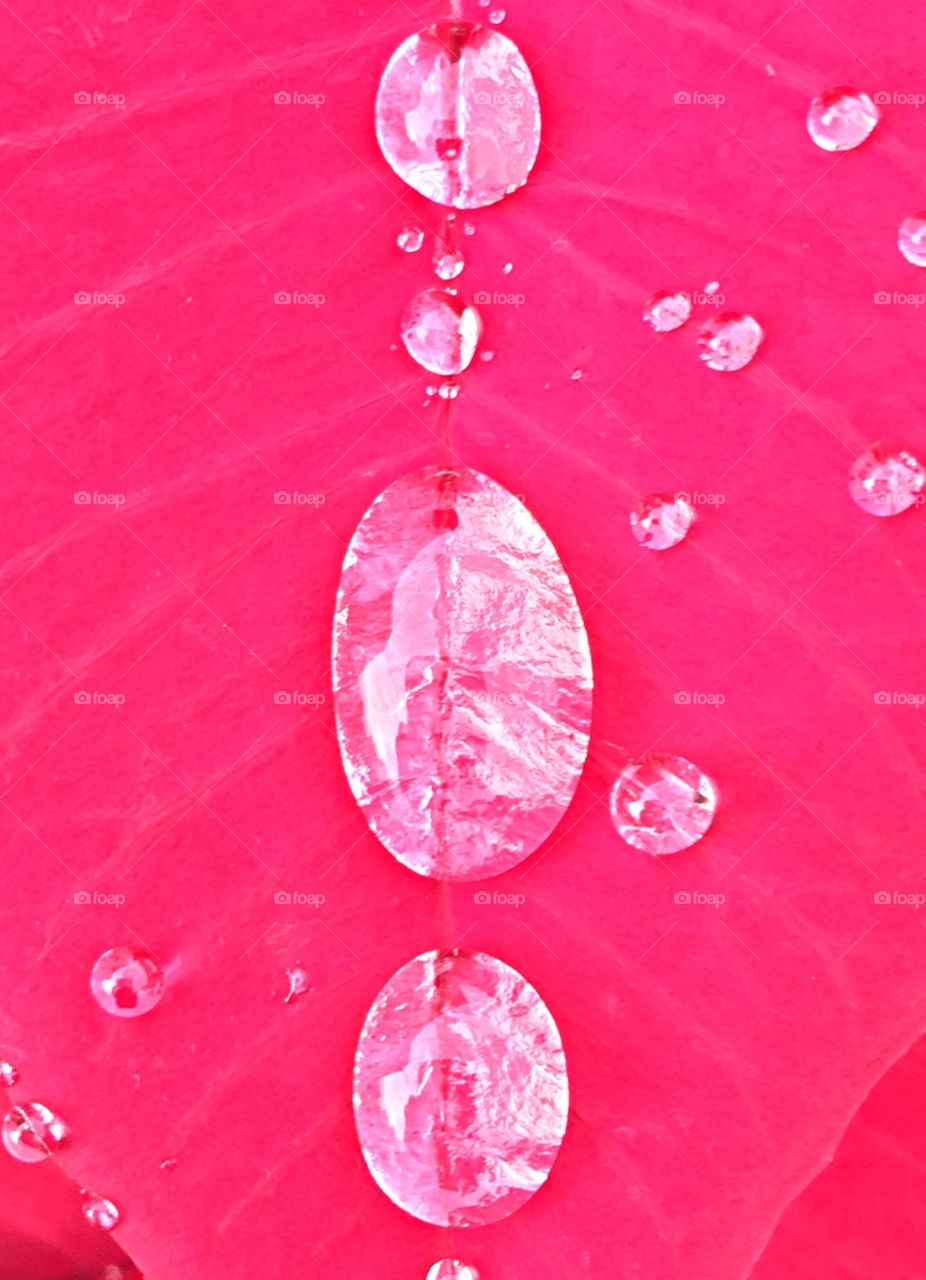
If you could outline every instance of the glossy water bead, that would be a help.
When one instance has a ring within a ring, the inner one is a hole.
[[[121,1213],[115,1204],[109,1199],[83,1190],[82,1195],[81,1210],[86,1220],[97,1229],[108,1232],[114,1230],[121,1220]]]
[[[684,325],[691,316],[691,299],[689,294],[682,292],[658,292],[650,298],[643,312],[643,320],[657,332],[670,332]]]
[[[0,1086],[7,1088],[13,1087],[19,1081],[19,1072],[13,1063],[4,1060],[0,1062]]]
[[[400,323],[402,340],[408,352],[417,363],[430,372],[445,375],[459,374],[471,363],[481,332],[481,320],[477,311],[449,291],[435,288],[423,290],[413,297],[404,309]]]
[[[908,451],[891,449],[881,444],[875,444],[857,459],[850,471],[849,489],[851,497],[861,509],[874,516],[885,517],[899,514],[915,504],[926,483],[926,468]]]
[[[922,267],[926,266],[926,211],[921,211],[905,219],[898,231],[898,247],[901,253],[911,264]]]
[[[673,547],[684,539],[695,518],[695,513],[690,503],[680,495],[662,493],[650,495],[643,499],[636,510],[631,513],[629,518],[632,531],[638,542],[649,549],[660,551]]]
[[[479,1280],[479,1273],[477,1269],[456,1259],[447,1258],[434,1263],[428,1270],[426,1280]]]
[[[751,362],[765,336],[763,328],[753,316],[743,313],[725,312],[710,319],[701,329],[698,340],[701,360],[711,369],[728,372],[740,370]]]
[[[148,1012],[156,1006],[162,997],[164,985],[162,972],[157,962],[150,954],[137,946],[119,946],[106,952],[94,964],[90,979],[91,991],[102,1009],[114,1016],[126,1018],[136,1017]]]
[[[716,790],[710,780],[695,765],[681,757],[658,753],[632,762],[623,769],[613,786],[610,801],[612,819],[619,834],[629,845],[654,855],[672,854],[690,846],[703,837],[713,821],[717,804]]]
[[[413,253],[419,251],[424,241],[424,232],[419,226],[405,226],[398,234],[396,240],[398,247],[407,253]]]
[[[44,1104],[37,1102],[27,1102],[15,1107],[4,1117],[0,1133],[5,1150],[22,1163],[38,1163],[56,1151],[66,1139],[69,1131],[63,1120]]]
[[[845,86],[837,86],[824,91],[811,102],[807,117],[807,126],[810,136],[816,145],[824,150],[832,152],[849,150],[859,146],[870,136],[879,119],[878,108],[867,94]]]

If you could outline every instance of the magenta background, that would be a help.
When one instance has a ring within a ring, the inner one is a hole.
[[[922,892],[922,711],[873,701],[876,691],[924,692],[923,511],[876,522],[846,499],[850,460],[878,436],[924,452],[921,310],[873,302],[876,291],[921,290],[923,275],[897,255],[896,225],[921,204],[924,108],[891,104],[865,148],[833,158],[808,143],[803,116],[814,92],[842,81],[893,94],[922,90],[926,32],[901,3],[510,5],[505,28],[533,66],[544,112],[544,145],[528,187],[499,207],[477,213],[461,288],[524,293],[524,306],[487,306],[485,343],[497,356],[470,369],[454,417],[462,456],[523,496],[560,550],[587,620],[597,675],[592,757],[573,809],[543,852],[488,887],[527,896],[520,910],[474,906],[472,885],[442,891],[396,865],[368,831],[340,771],[328,681],[330,619],[344,544],[370,499],[393,478],[438,456],[422,377],[394,344],[404,300],[430,280],[426,255],[400,255],[393,237],[407,220],[436,228],[438,215],[389,172],[374,145],[372,107],[378,74],[394,46],[438,7],[61,2],[0,5],[4,47],[2,413],[8,450],[1,616],[6,670],[0,1043],[23,1067],[15,1097],[36,1096],[67,1113],[75,1138],[59,1164],[69,1178],[112,1196],[126,1211],[118,1238],[151,1280],[302,1274],[411,1280],[456,1248],[493,1280],[503,1275],[745,1278],[788,1204],[826,1163],[867,1094],[924,1030],[922,911],[873,903],[874,892]],[[401,1214],[368,1179],[352,1132],[349,1079],[355,1038],[375,992],[414,953],[462,938],[520,968],[557,1016],[569,1058],[574,1110],[550,1184],[509,1221],[454,1240]],[[682,751],[719,779],[723,805],[708,840],[660,864],[620,845],[603,803],[620,751]],[[701,288],[709,279],[768,328],[760,362],[728,378],[699,366],[694,325],[658,341],[639,321],[643,301],[657,287]],[[100,950],[136,936],[165,960],[172,982],[161,1008],[136,1024],[110,1021],[89,1002],[85,977]],[[30,1210],[38,1183],[6,1168],[8,1231],[30,1255],[14,1276],[56,1276],[81,1251],[66,1188]],[[724,496],[676,552],[640,555],[625,518],[639,494],[676,487]],[[765,1280],[796,1275],[788,1240],[825,1275],[856,1274],[828,1252],[811,1210],[757,1272]],[[900,1159],[877,1169],[923,1224],[921,1187]],[[327,894],[319,911],[274,905],[279,888]],[[307,967],[313,990],[285,1007],[285,967]],[[127,895],[123,909],[74,904],[78,889]],[[900,1072],[898,1113],[922,1094],[922,1072]],[[276,290],[324,293],[324,306],[274,306]],[[675,904],[677,890],[726,894],[722,909]],[[77,290],[124,293],[124,307],[74,305]],[[78,91],[125,93],[125,110],[73,102]],[[125,494],[121,510],[73,503],[77,491]],[[123,707],[75,705],[78,690],[123,693]],[[278,490],[325,494],[322,507],[274,505]],[[322,107],[274,104],[277,90],[325,94]],[[327,695],[320,708],[274,703],[278,690]],[[678,690],[724,693],[724,706],[676,704]],[[725,94],[722,107],[674,103],[683,91]]]

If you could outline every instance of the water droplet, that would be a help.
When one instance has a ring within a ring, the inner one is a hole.
[[[19,1081],[19,1072],[15,1065],[8,1061],[0,1061],[0,1085],[6,1088],[11,1088]]]
[[[449,243],[441,235],[435,238],[435,244],[432,262],[434,272],[441,280],[451,280],[460,275],[464,268],[465,264],[464,258],[459,249]]]
[[[481,321],[477,311],[446,290],[428,289],[419,293],[407,304],[401,319],[401,336],[408,352],[422,367],[431,372],[444,375],[457,374],[466,369],[472,360],[481,331]]]
[[[398,247],[407,253],[419,252],[424,240],[424,232],[419,226],[407,226],[398,233],[396,240]]]
[[[637,510],[630,514],[630,523],[634,536],[640,544],[650,549],[659,551],[675,546],[684,539],[695,517],[693,507],[682,497],[664,493],[651,495],[643,499]]]
[[[476,225],[471,221],[466,221],[463,225],[463,233],[468,236],[473,236],[476,231]]]
[[[506,262],[502,268],[502,273],[506,275],[510,274],[513,270],[513,262]]]
[[[491,10],[488,16],[488,21],[494,25],[498,25],[505,21],[506,11],[500,8]]]
[[[705,295],[710,296],[714,295],[719,291],[720,285],[719,281],[713,280],[705,284],[704,289]]]
[[[772,64],[765,64],[764,70],[768,75],[773,77],[777,74],[775,69]]]
[[[307,991],[309,986],[307,971],[303,968],[298,967],[286,970],[286,974],[288,981],[288,992],[283,1002],[287,1003],[292,1002]]]
[[[454,399],[459,395],[460,389],[460,383],[450,380],[441,384],[439,390],[440,397],[445,400]]]
[[[479,1273],[476,1268],[455,1259],[442,1259],[432,1265],[427,1274],[426,1280],[479,1280]]]
[[[495,357],[495,351],[488,349],[480,352],[480,359],[485,362],[491,362]]]
[[[175,1157],[169,1157],[161,1161],[159,1165],[159,1169],[165,1172],[169,1172],[176,1168],[178,1162]]]
[[[717,808],[717,793],[711,781],[694,765],[682,757],[666,754],[653,754],[628,764],[617,779],[612,789],[610,802],[612,819],[619,834],[629,845],[654,855],[670,854],[689,847],[702,838],[712,823]]]
[[[898,246],[901,253],[911,264],[922,267],[926,266],[926,212],[918,212],[904,220],[898,231]]]
[[[576,788],[587,751],[591,696],[591,665],[585,629],[569,580],[546,534],[521,501],[487,476],[460,466],[449,473],[429,466],[394,481],[371,505],[351,539],[339,585],[333,643],[334,686],[339,740],[347,779],[368,823],[391,854],[417,873],[442,879],[484,879],[516,865],[534,851],[558,823]],[[452,509],[457,521],[451,537],[436,534],[434,509]],[[366,657],[363,666],[349,659],[350,644],[362,641]]]
[[[393,1202],[421,1221],[444,1226],[480,1226],[504,1219],[526,1202],[547,1179],[564,1136],[568,1110],[568,1079],[561,1039],[552,1015],[538,993],[516,970],[483,952],[425,952],[399,969],[379,994],[367,1015],[357,1048],[354,1083],[354,1113],[362,1150],[372,1177]]]
[[[709,320],[701,329],[698,340],[701,358],[709,368],[721,371],[737,371],[750,363],[764,338],[764,331],[759,323],[749,314],[725,312]]]
[[[3,1119],[0,1135],[5,1148],[10,1155],[24,1163],[38,1163],[54,1153],[66,1139],[69,1131],[62,1119],[42,1103],[28,1102],[13,1108]]]
[[[878,109],[869,96],[852,88],[838,86],[827,90],[813,100],[808,111],[807,126],[809,134],[818,147],[829,152],[850,150],[858,146],[869,137],[879,119]]]
[[[679,328],[689,319],[691,312],[691,301],[689,295],[683,292],[672,293],[668,292],[661,292],[653,295],[648,302],[643,314],[644,321],[658,332],[668,332]]]
[[[570,376],[572,381],[578,381],[582,379],[584,375],[584,372],[580,367],[571,372]]]
[[[540,148],[540,113],[538,97],[527,63],[513,41],[491,27],[454,20],[441,22],[408,38],[394,52],[382,76],[376,102],[376,133],[385,158],[397,174],[418,192],[438,203],[459,208],[473,208],[493,204],[525,183]]]
[[[90,979],[91,991],[102,1009],[114,1016],[126,1018],[140,1016],[150,1011],[158,1004],[163,994],[164,985],[162,972],[155,958],[139,947],[129,945],[114,948],[104,953],[94,964]]]
[[[915,504],[926,482],[926,469],[909,452],[889,449],[879,443],[874,445],[859,457],[851,468],[849,487],[851,497],[861,509],[874,516],[885,517],[899,514]]]
[[[82,1212],[87,1221],[97,1229],[107,1232],[112,1231],[119,1223],[121,1219],[121,1214],[116,1205],[107,1198],[84,1191],[82,1197]]]

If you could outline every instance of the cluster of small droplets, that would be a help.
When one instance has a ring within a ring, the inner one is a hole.
[[[764,338],[764,330],[757,320],[749,314],[729,311],[712,316],[702,327],[697,338],[700,357],[707,367],[718,371],[731,372],[741,369],[751,362]],[[693,306],[693,294],[683,291],[662,291],[652,295],[644,308],[643,319],[656,333],[668,333],[681,328],[691,317]],[[694,295],[695,300],[716,302],[720,283],[713,281],[705,285],[702,296]]]

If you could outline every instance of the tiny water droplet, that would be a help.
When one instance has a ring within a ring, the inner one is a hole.
[[[13,1108],[4,1118],[0,1130],[3,1144],[8,1153],[23,1163],[38,1163],[56,1151],[67,1138],[69,1130],[63,1120],[42,1103],[28,1102]]]
[[[770,64],[765,64],[764,71],[765,69],[766,74],[773,77],[777,74],[775,68]]]
[[[488,18],[489,22],[494,25],[498,25],[505,21],[506,15],[506,10],[499,8],[497,8],[490,11]]]
[[[689,847],[702,838],[712,823],[717,808],[717,794],[714,785],[696,766],[682,757],[659,753],[631,762],[621,772],[613,786],[610,799],[612,820],[620,836],[630,845],[654,855],[671,854]]]
[[[160,1001],[164,988],[163,974],[158,963],[150,953],[134,945],[113,948],[103,954],[94,964],[90,979],[91,991],[102,1009],[113,1016],[127,1018],[140,1016],[152,1010]]]
[[[0,1061],[0,1085],[7,1088],[13,1087],[19,1081],[19,1072],[15,1065],[8,1061]]]
[[[502,272],[506,275],[511,274],[513,267],[513,262],[506,262],[502,268]]]
[[[471,363],[481,331],[481,321],[476,309],[465,304],[448,290],[428,289],[416,294],[406,306],[401,319],[401,337],[409,354],[427,371],[443,375],[459,374]]]
[[[898,230],[898,246],[901,253],[907,261],[914,265],[922,267],[926,266],[926,212],[919,212],[905,219]]]
[[[495,356],[494,350],[487,349],[481,352],[480,355],[480,359],[485,362],[491,362]]]
[[[710,319],[702,328],[698,339],[701,359],[709,368],[720,371],[736,371],[748,365],[754,357],[765,335],[761,325],[749,314],[726,312]]]
[[[463,225],[463,231],[465,235],[470,236],[474,235],[476,231],[476,225],[471,221],[466,221]]]
[[[172,1156],[161,1161],[159,1165],[159,1169],[164,1172],[171,1172],[177,1165],[177,1159]]]
[[[441,137],[436,140],[435,149],[438,156],[442,161],[454,160],[459,157],[462,149],[462,139],[458,136],[453,136]]]
[[[571,372],[570,378],[574,381],[578,381],[582,379],[584,375],[584,371],[579,367]]]
[[[682,326],[691,316],[691,301],[689,295],[683,292],[672,293],[668,292],[662,292],[652,295],[643,312],[643,320],[657,332],[670,332]]]
[[[449,281],[460,275],[464,268],[465,262],[463,255],[458,249],[451,247],[442,237],[436,237],[432,265],[435,273],[440,279]]]
[[[713,280],[705,284],[704,289],[705,295],[710,296],[714,295],[719,291],[720,285],[719,281]]]
[[[439,392],[440,397],[445,400],[458,398],[460,388],[460,384],[452,380],[448,380],[440,385]]]
[[[650,495],[643,499],[636,510],[629,517],[632,531],[638,542],[649,549],[659,551],[673,547],[684,539],[694,520],[694,511],[691,505],[680,496],[663,493]]]
[[[886,517],[902,513],[916,503],[926,481],[926,468],[908,451],[890,449],[879,443],[874,445],[859,457],[851,468],[849,485],[850,495],[857,505],[871,516]]]
[[[455,1259],[446,1258],[434,1263],[428,1271],[426,1280],[479,1280],[479,1273],[476,1268]]]
[[[491,3],[491,0],[478,0],[479,6],[484,8],[488,8]]]
[[[107,1232],[112,1231],[119,1223],[121,1219],[121,1213],[115,1204],[107,1198],[84,1191],[82,1198],[82,1212],[87,1221],[97,1229]]]
[[[292,1002],[307,991],[309,986],[307,971],[299,966],[286,971],[289,987],[284,1002],[288,1003]]]
[[[845,86],[838,86],[826,90],[812,101],[807,114],[807,127],[811,138],[818,147],[830,152],[851,150],[860,145],[870,136],[879,119],[879,111],[869,95]]]
[[[396,240],[398,247],[407,253],[413,253],[419,251],[424,241],[424,232],[419,226],[407,226],[398,233]]]

